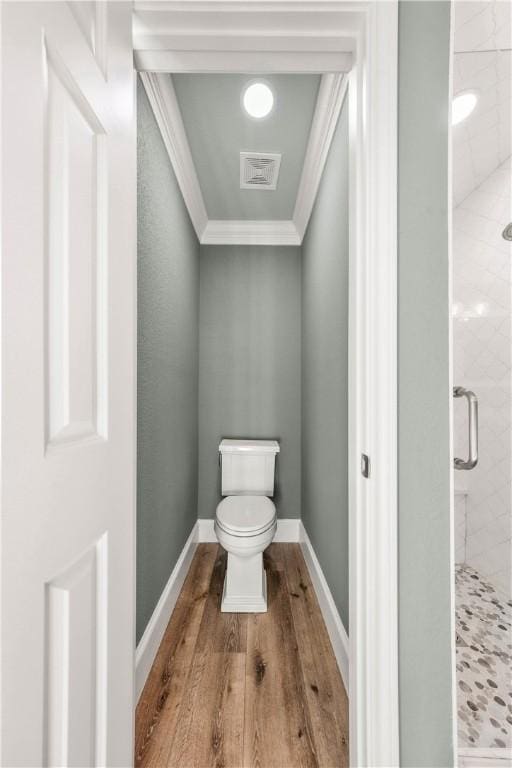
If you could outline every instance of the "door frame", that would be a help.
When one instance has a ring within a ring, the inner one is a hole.
[[[351,76],[356,84],[349,91],[349,98],[357,102],[350,111],[350,146],[351,160],[350,183],[350,319],[352,323],[349,339],[349,520],[350,686],[349,705],[351,766],[399,766],[398,613],[398,572],[397,429],[398,411],[397,388],[397,255],[398,25],[398,4],[394,1],[366,5],[359,50]],[[370,459],[370,476],[367,481],[361,474],[361,456],[364,452]]]
[[[134,4],[135,64],[138,71],[181,72],[311,72],[346,71],[347,54],[352,55],[352,67],[348,76],[350,165],[349,258],[349,599],[350,603],[349,672],[350,765],[357,766],[399,766],[398,658],[397,423],[397,102],[398,0],[346,2],[337,0],[266,0],[256,3],[245,0],[137,0]],[[361,454],[370,458],[370,475],[366,479],[361,473]],[[181,24],[173,24],[178,12]]]

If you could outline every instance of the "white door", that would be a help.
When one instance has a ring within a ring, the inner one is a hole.
[[[135,309],[135,126],[130,3],[10,2],[1,6],[2,121],[2,301],[1,566],[2,628],[1,642],[2,766],[128,766],[132,763],[134,616]]]

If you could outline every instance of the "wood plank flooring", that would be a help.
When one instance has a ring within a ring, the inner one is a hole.
[[[299,544],[272,544],[264,555],[267,574],[269,610],[264,614],[221,614],[220,603],[227,556],[217,544],[201,544],[198,548],[137,707],[136,724],[135,765],[142,768],[348,768],[348,701]]]

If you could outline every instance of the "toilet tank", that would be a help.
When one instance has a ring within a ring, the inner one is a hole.
[[[225,439],[220,442],[222,495],[263,495],[272,497],[274,493],[275,459],[276,455],[280,450],[278,442],[273,440],[241,440]]]

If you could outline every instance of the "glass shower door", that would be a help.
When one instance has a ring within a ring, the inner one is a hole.
[[[456,632],[458,735],[459,749],[503,750],[512,746],[512,699],[511,500],[511,362],[511,311],[512,243],[503,236],[511,215],[511,174],[509,158],[453,210],[453,334],[455,540],[456,581]]]

